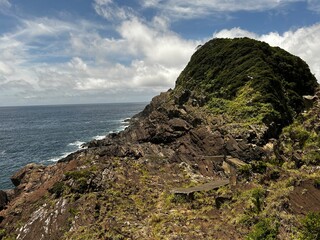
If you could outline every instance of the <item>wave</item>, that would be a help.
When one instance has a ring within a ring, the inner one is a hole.
[[[52,158],[47,160],[46,162],[56,162],[63,158],[67,157],[68,155],[74,152],[75,151],[70,151],[72,152],[66,152],[61,155],[62,156],[54,157]]]
[[[46,162],[56,162],[63,158],[67,157],[69,154],[73,153],[78,149],[82,149],[86,148],[81,146],[87,142],[80,141],[78,140],[74,142],[68,144],[69,147],[78,147],[72,151],[71,151],[63,153],[59,156],[48,159]],[[126,129],[130,124],[130,118],[126,118],[124,119],[116,120],[121,123],[121,126],[116,129],[117,130],[109,131],[108,134],[115,133],[117,133]],[[105,138],[107,134],[103,135],[97,135],[93,137],[92,138],[92,139],[97,140],[101,140]],[[1,152],[0,153],[1,155],[5,153],[5,151]]]
[[[100,140],[101,140],[105,138],[107,136],[103,135],[98,135],[94,137],[91,139]]]
[[[67,146],[76,146],[80,149],[84,148],[81,146],[86,143],[81,141],[76,141],[72,143],[67,144],[69,145]]]
[[[0,155],[5,155],[6,154],[6,150],[4,150],[0,152]]]

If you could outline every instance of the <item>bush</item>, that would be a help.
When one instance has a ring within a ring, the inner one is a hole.
[[[308,240],[320,240],[320,213],[312,212],[308,214],[307,215],[304,219],[301,220],[302,228],[300,234],[299,239]]]
[[[247,237],[246,239],[249,240],[267,240],[276,239],[278,232],[278,223],[276,222],[272,219],[267,218],[259,221],[254,227],[252,231]]]
[[[60,198],[58,197],[62,196],[63,192],[64,192],[65,188],[64,182],[56,182],[50,190],[49,188],[49,192],[52,194],[55,194],[56,198]]]

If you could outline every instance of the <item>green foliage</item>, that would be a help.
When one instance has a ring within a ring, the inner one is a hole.
[[[308,240],[320,240],[320,213],[312,212],[308,214],[307,215],[304,219],[301,220],[302,228],[300,234],[299,239]]]
[[[267,164],[263,161],[253,161],[252,163],[251,161],[252,170],[254,173],[258,173],[262,174],[266,172],[267,168]]]
[[[310,119],[314,118],[314,113],[310,112],[305,118],[297,118],[294,123],[287,127],[283,129],[283,132],[281,137],[283,143],[282,147],[282,151],[286,154],[290,156],[293,152],[298,151],[302,152],[300,161],[303,163],[297,163],[299,168],[302,164],[311,165],[320,165],[320,154],[319,150],[320,142],[320,136],[317,132],[318,130],[310,123]],[[296,161],[296,158],[291,160]]]
[[[6,230],[4,229],[0,229],[0,239],[2,239],[6,234]]]
[[[87,191],[89,187],[91,176],[92,178],[92,171],[91,173],[90,169],[83,169],[85,170],[71,171],[66,173],[65,175],[67,179],[71,179],[73,180],[75,184],[72,186],[71,190],[74,192],[83,193]]]
[[[198,49],[191,59],[187,66],[177,79],[175,91],[181,91],[185,89],[192,91],[200,96],[205,96],[208,101],[209,108],[215,113],[227,113],[237,119],[248,121],[269,123],[274,122],[286,125],[291,122],[295,114],[302,111],[303,107],[302,95],[312,94],[317,86],[317,82],[304,61],[279,48],[270,47],[268,44],[247,38],[240,38],[238,39],[214,39],[208,42]]]
[[[91,173],[89,170],[85,169],[84,170],[74,171],[67,172],[65,175],[67,179],[71,179],[78,180],[84,178],[89,178]]]
[[[65,185],[64,182],[56,182],[50,190],[49,188],[49,192],[52,194],[55,194],[55,197],[58,198],[61,196],[62,196],[63,193],[65,189]]]
[[[278,232],[278,224],[274,219],[264,218],[266,219],[261,219],[253,228],[253,229],[247,237],[246,239],[249,240],[269,240],[276,239]]]
[[[180,204],[190,202],[193,198],[193,194],[172,194],[168,196],[170,197],[169,198],[170,202],[177,204]]]
[[[270,180],[276,180],[280,178],[280,171],[276,169],[275,169],[271,171],[269,175],[270,176]]]
[[[242,166],[238,169],[239,175],[244,177],[245,178],[249,178],[251,176],[252,172],[252,166],[250,164],[246,164]]]
[[[320,178],[316,178],[314,181],[314,186],[319,189],[320,189]]]
[[[262,206],[265,195],[265,190],[262,188],[259,187],[252,190],[252,192],[251,199],[254,206],[254,210],[256,213],[260,213],[262,209]]]

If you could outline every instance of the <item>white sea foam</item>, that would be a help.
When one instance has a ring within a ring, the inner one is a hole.
[[[98,135],[92,138],[96,140],[101,140],[105,138],[107,136],[103,135]]]
[[[70,143],[69,142],[68,146],[76,146],[80,149],[84,147],[81,146],[86,142],[78,141],[74,141],[76,142]]]
[[[0,152],[0,155],[5,155],[6,154],[6,150],[4,150]]]
[[[46,160],[49,162],[56,162],[63,158],[67,157],[69,154],[73,153],[73,151],[71,152],[66,152],[61,155],[61,156],[50,158],[52,159]]]

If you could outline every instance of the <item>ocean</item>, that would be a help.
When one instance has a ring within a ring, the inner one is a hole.
[[[81,148],[82,144],[94,139],[101,139],[109,133],[121,131],[127,126],[124,120],[143,110],[147,103],[121,103],[117,104],[99,104],[77,105],[43,106],[9,107],[0,107],[0,189],[8,189],[13,187],[9,177],[15,172],[27,164],[32,162],[47,165],[55,162],[73,152]]]

